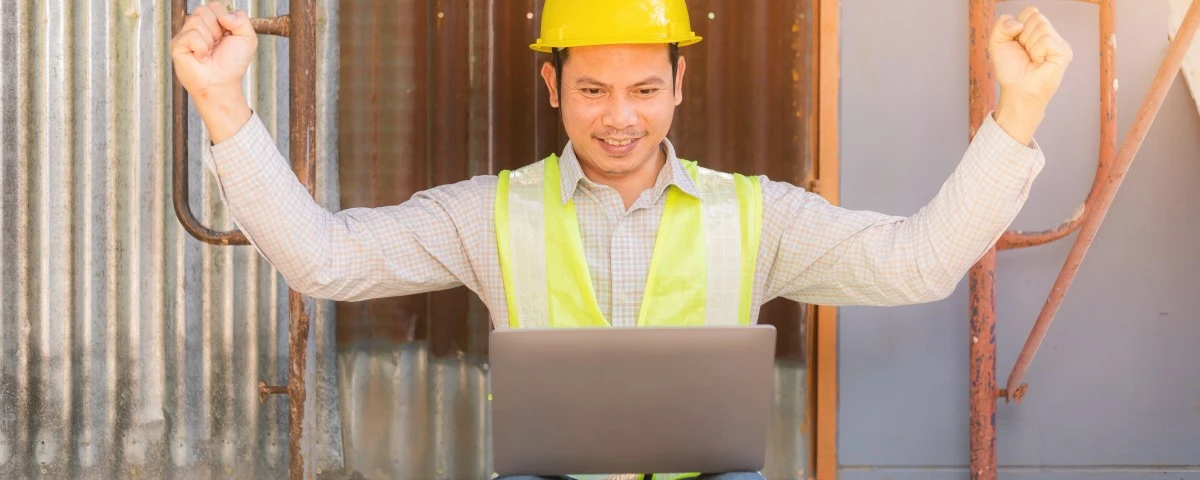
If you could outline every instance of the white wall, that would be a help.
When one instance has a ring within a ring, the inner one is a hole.
[[[1200,478],[1200,348],[1200,294],[1200,255],[1194,246],[1200,234],[1200,191],[1200,119],[1182,77],[1177,78],[1026,379],[1030,389],[1022,405],[1000,403],[996,417],[1001,478],[1084,479]],[[842,198],[844,206],[909,216],[930,199],[958,162],[967,142],[967,1],[955,0],[913,0],[902,2],[844,0],[842,14]],[[968,344],[967,283],[964,279],[953,296],[938,303],[896,308],[844,307],[839,330],[840,384],[838,444],[842,480],[968,478]],[[1037,136],[1048,162],[1014,228],[1038,230],[1057,224],[1073,211],[1090,187],[1098,151],[1098,8],[1083,2],[1036,2],[1074,47],[1076,59]],[[1051,245],[999,254],[998,264],[997,378],[1003,385],[1075,237]],[[1119,130],[1124,136],[1168,45],[1166,0],[1118,1]],[[999,11],[1013,13],[1031,2],[1004,2]]]

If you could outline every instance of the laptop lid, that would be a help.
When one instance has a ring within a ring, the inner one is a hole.
[[[719,327],[494,330],[489,343],[494,468],[498,474],[564,475],[571,474],[676,472],[759,471],[764,465],[774,381],[775,328],[769,325]]]

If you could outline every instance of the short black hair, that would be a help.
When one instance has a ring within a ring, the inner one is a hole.
[[[562,86],[562,67],[569,55],[569,48],[553,48],[552,53],[557,85],[557,90],[560,106],[561,104]],[[676,42],[668,45],[669,61],[672,67],[671,83],[672,85],[672,93],[674,96],[675,86],[675,79],[677,75],[679,52],[679,46]]]

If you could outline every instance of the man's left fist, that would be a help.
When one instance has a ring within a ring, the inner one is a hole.
[[[1015,19],[1009,15],[1003,15],[997,20],[989,41],[989,49],[993,70],[1000,87],[1001,103],[1016,103],[1044,108],[1059,88],[1067,67],[1074,55],[1071,48],[1036,7],[1031,6],[1023,9]]]

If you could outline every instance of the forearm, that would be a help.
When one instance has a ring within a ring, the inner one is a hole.
[[[1029,145],[1032,141],[1034,134],[1044,118],[1047,105],[1039,101],[1027,100],[1020,98],[1015,94],[1006,93],[1002,92],[997,103],[997,107],[993,113],[993,119],[1001,128],[1016,141],[1023,145]]]
[[[994,128],[970,144],[959,166],[934,198],[915,215],[884,229],[893,228],[899,256],[889,273],[895,281],[910,284],[909,290],[917,295],[903,301],[920,302],[941,299],[951,293],[972,265],[991,248],[1020,212],[1026,201],[1034,180],[1045,163],[1041,155],[1027,146],[1032,144],[1032,132],[1036,127],[1035,112],[1024,112],[1014,117],[1002,117],[997,113],[994,126],[1010,134],[1005,135]],[[1001,117],[1009,121],[1001,124]]]
[[[192,99],[214,145],[231,137],[245,126],[252,116],[252,111],[240,87],[228,91],[208,92],[199,97]]]
[[[317,279],[330,254],[328,228],[331,213],[316,204],[296,178],[287,162],[266,134],[258,117],[250,116],[236,130],[224,132],[225,137],[217,141],[218,133],[213,133],[214,145],[204,151],[205,164],[215,177],[224,204],[237,225],[255,247],[280,273],[291,287],[318,298],[328,298],[331,294],[321,288]],[[210,114],[225,115],[226,111],[207,110]],[[230,138],[240,132],[242,136],[235,141]],[[222,125],[207,120],[206,125]]]
[[[951,293],[964,274],[1007,228],[1024,204],[1033,180],[1044,164],[1040,152],[1022,145],[1004,133],[996,122],[985,122],[976,139],[969,145],[959,165],[930,203],[908,218],[863,211],[853,211],[822,203],[806,206],[792,213],[795,222],[784,231],[770,281],[775,294],[805,302],[832,305],[897,305],[937,300]]]
[[[257,117],[253,115],[245,126],[224,142],[216,143],[205,156],[210,169],[216,174],[223,198],[237,224],[263,256],[277,269],[291,287],[313,297],[340,300],[358,300],[375,297],[405,295],[453,287],[460,284],[458,278],[471,276],[456,231],[434,200],[414,201],[404,205],[372,209],[350,209],[334,214],[317,204],[299,182]]]

